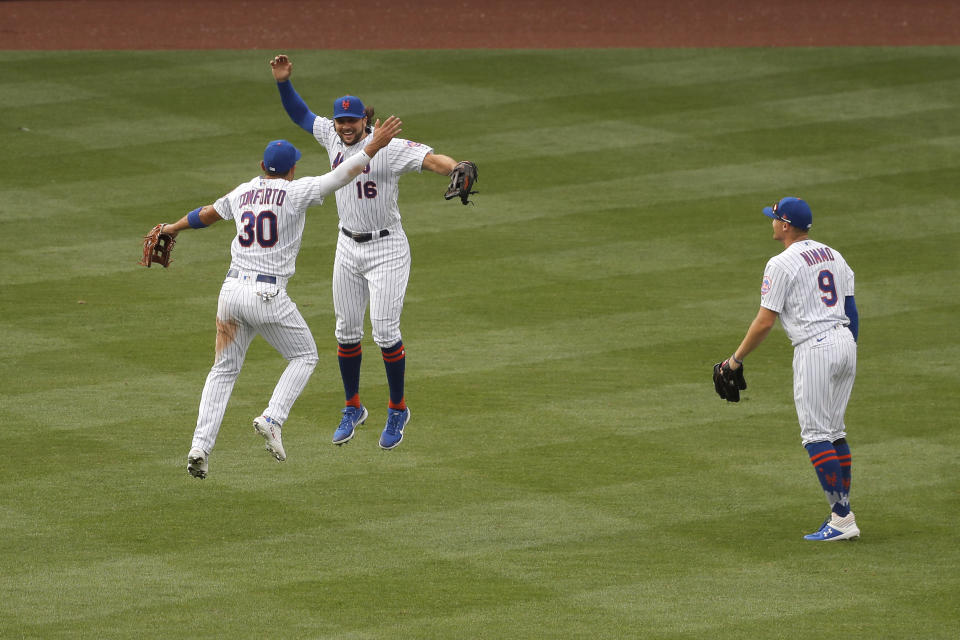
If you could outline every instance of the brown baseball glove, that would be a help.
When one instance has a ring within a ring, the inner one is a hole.
[[[159,224],[152,229],[144,238],[143,247],[143,256],[139,264],[148,267],[153,263],[161,264],[164,268],[168,267],[172,259],[171,255],[175,242],[175,237],[171,234],[162,232],[163,225]]]
[[[464,205],[468,204],[470,195],[478,192],[471,190],[478,178],[478,173],[477,166],[472,161],[460,161],[450,173],[451,181],[444,195],[445,200],[449,200],[459,196]]]

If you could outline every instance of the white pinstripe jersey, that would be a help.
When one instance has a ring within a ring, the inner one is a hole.
[[[849,321],[844,309],[845,297],[854,295],[854,273],[840,253],[824,244],[808,239],[792,243],[786,250],[768,260],[764,273],[761,289],[761,306],[778,313],[784,330],[794,346],[839,324],[847,326]]]
[[[343,163],[334,171],[318,177],[307,177],[289,181],[279,178],[258,177],[240,185],[214,203],[214,208],[223,219],[233,219],[238,232],[231,245],[232,267],[259,273],[289,278],[294,274],[296,260],[302,240],[306,210],[309,206],[322,204],[325,196],[352,180],[351,171],[364,166],[369,159],[363,151],[363,145],[359,145],[350,162]]]
[[[400,175],[413,171],[421,172],[424,157],[434,150],[429,146],[395,137],[387,147],[379,151],[362,174],[350,184],[336,191],[337,208],[341,226],[353,232],[369,232],[391,227],[400,223],[401,218],[398,206],[398,182]],[[336,167],[343,161],[364,148],[366,138],[350,146],[345,145],[336,133],[333,120],[318,116],[314,122],[313,134],[316,139],[327,151],[332,167]]]

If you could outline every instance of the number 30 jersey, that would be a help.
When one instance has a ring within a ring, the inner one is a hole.
[[[213,203],[214,208],[223,219],[231,219],[236,223],[237,234],[231,245],[232,267],[257,273],[288,278],[293,276],[304,229],[306,208],[321,204],[326,196],[347,183],[370,161],[361,144],[350,161],[344,163],[334,171],[318,177],[306,177],[290,181],[279,178],[257,177],[239,186]]]
[[[850,323],[844,309],[845,297],[854,295],[854,273],[840,253],[824,244],[809,239],[792,243],[788,248],[768,261],[764,273],[761,289],[761,306],[778,313],[783,328],[794,346],[839,324],[846,326]]]
[[[356,232],[369,232],[396,226],[402,221],[398,206],[398,181],[401,174],[421,171],[424,157],[434,150],[427,145],[395,137],[387,147],[379,151],[360,175],[344,187],[336,191],[337,208],[341,227]],[[333,169],[363,149],[366,138],[350,146],[345,145],[336,133],[333,120],[318,116],[314,122],[313,134],[317,141],[326,149]]]

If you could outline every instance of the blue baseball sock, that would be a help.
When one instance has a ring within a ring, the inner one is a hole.
[[[360,381],[360,371],[362,359],[362,351],[361,342],[352,344],[338,344],[338,361],[345,393],[347,405],[361,406],[358,394]]]
[[[850,511],[848,501],[845,505],[842,495],[842,468],[834,445],[830,442],[815,442],[806,445],[810,460],[816,471],[824,492],[833,512],[842,517],[847,515]]]
[[[845,437],[833,442],[840,464],[842,476],[841,493],[841,504],[845,505],[848,512],[850,509],[850,503],[849,496],[851,487],[852,475],[852,458],[849,446]]]
[[[405,350],[401,340],[389,348],[382,348],[382,354],[385,366],[390,395],[389,408],[401,410],[406,410],[404,391],[405,363]]]

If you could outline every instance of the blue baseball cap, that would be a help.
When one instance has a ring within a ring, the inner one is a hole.
[[[776,203],[763,209],[763,213],[768,217],[782,221],[802,230],[809,230],[812,225],[812,213],[810,207],[804,200],[794,197],[784,197]]]
[[[361,118],[365,117],[365,106],[357,96],[347,95],[334,100],[333,117],[335,119],[342,117],[346,117]]]
[[[286,174],[296,163],[301,157],[301,152],[289,142],[285,140],[274,140],[269,143],[264,151],[263,160],[264,165],[269,172],[280,174]]]

